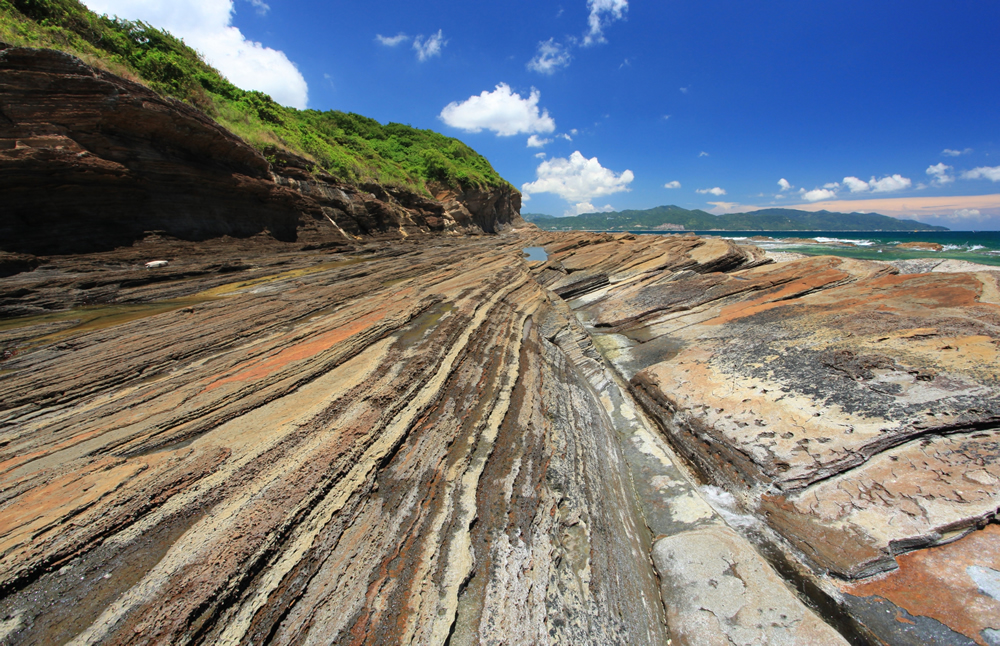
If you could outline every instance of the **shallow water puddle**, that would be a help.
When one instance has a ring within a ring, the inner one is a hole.
[[[530,262],[534,261],[545,262],[548,260],[548,253],[541,247],[524,247],[522,250],[526,260]]]

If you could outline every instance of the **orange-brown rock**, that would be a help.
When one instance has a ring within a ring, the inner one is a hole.
[[[147,249],[173,250],[159,282],[126,284],[122,275],[149,276],[156,270],[120,266],[136,248],[98,256],[56,258],[44,269],[14,277],[22,289],[39,291],[77,266],[108,285],[119,304],[6,322],[2,327],[16,352],[0,364],[0,611],[3,640],[21,643],[300,643],[304,640],[351,643],[540,642],[662,644],[668,639],[649,542],[614,428],[582,369],[596,365],[577,344],[586,340],[562,303],[531,279],[517,238],[375,245],[348,256],[298,251],[298,245],[245,246],[231,259],[217,243],[201,254],[189,244]],[[222,262],[247,268],[223,273],[205,266]]]
[[[1000,291],[995,272],[900,275],[888,264],[818,256],[773,265],[731,264],[722,272],[676,271],[690,253],[663,241],[591,238],[559,236],[545,241],[550,260],[535,270],[544,285],[575,287],[562,291],[594,336],[596,345],[619,372],[674,446],[704,479],[736,495],[745,509],[795,547],[791,556],[813,567],[814,598],[859,632],[889,643],[963,642],[991,643],[1000,628],[979,617],[943,622],[918,601],[925,591],[901,582],[894,589],[890,603],[911,613],[922,629],[902,633],[873,618],[876,606],[842,605],[836,577],[861,580],[898,567],[910,556],[967,536],[954,545],[976,546],[983,527],[995,522],[1000,499]],[[965,573],[940,571],[951,566],[932,560],[939,595],[950,595],[956,604],[997,609],[991,588],[970,584]],[[972,546],[959,557],[986,582],[1000,576],[989,552]],[[602,263],[626,265],[641,258],[646,271],[610,272]],[[651,262],[643,260],[653,247],[664,253]],[[715,258],[732,257],[734,252],[718,247]],[[702,267],[714,264],[705,245]]]
[[[916,250],[927,251],[939,251],[943,250],[943,246],[939,243],[925,242],[908,242],[904,243],[896,244],[896,249]]]

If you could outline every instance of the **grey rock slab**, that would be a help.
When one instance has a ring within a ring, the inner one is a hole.
[[[843,645],[849,643],[799,600],[755,550],[732,529],[720,525],[699,528],[659,540],[654,546],[653,558],[661,579],[661,591],[668,614],[668,623],[677,643],[691,645],[710,645],[719,644],[745,646],[772,645]]]

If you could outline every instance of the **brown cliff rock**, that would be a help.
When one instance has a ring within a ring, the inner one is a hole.
[[[347,243],[357,236],[401,237],[434,233],[495,233],[519,223],[520,195],[510,187],[442,193],[445,203],[402,190],[373,186],[350,186],[314,169],[310,161],[274,150],[275,164],[191,106],[160,96],[141,85],[88,66],[71,56],[56,51],[10,47],[0,43],[0,185],[5,198],[4,216],[0,223],[0,250],[36,254],[72,253],[108,249],[133,243],[153,231],[192,241],[222,236],[247,237],[264,232],[280,240],[319,244]]]

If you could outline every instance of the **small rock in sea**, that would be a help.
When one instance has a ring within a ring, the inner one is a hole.
[[[896,249],[906,249],[932,251],[942,251],[943,247],[942,244],[929,242],[909,242],[896,245]]]
[[[150,261],[144,264],[147,269],[156,268],[164,267],[168,265],[168,261],[164,260],[156,260],[154,261]]]

